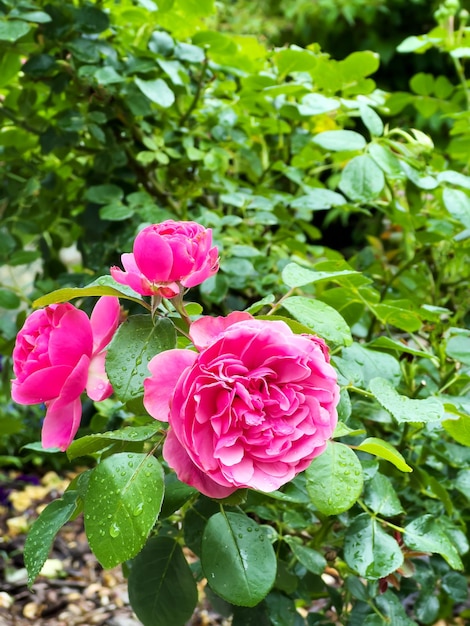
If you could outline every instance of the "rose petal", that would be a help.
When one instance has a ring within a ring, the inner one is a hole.
[[[48,406],[42,430],[42,444],[43,448],[49,448],[56,447],[63,451],[66,450],[72,441],[79,427],[82,413],[82,408],[80,399],[79,397],[68,404],[64,403],[59,399],[51,402]]]
[[[14,401],[20,404],[31,405],[49,401],[58,397],[67,378],[71,374],[73,370],[69,365],[57,365],[31,373],[24,381],[13,380],[11,394]]]
[[[115,297],[105,296],[99,299],[96,304],[91,315],[90,320],[93,336],[93,354],[100,352],[108,345],[119,324],[120,312],[120,306],[119,299]]]
[[[106,352],[104,351],[101,353],[96,355],[91,359],[88,373],[88,377],[86,385],[86,392],[89,398],[95,401],[101,401],[109,397],[114,392],[106,374],[105,367],[105,362]]]
[[[161,282],[168,282],[172,280],[171,272],[174,262],[172,249],[168,243],[158,232],[156,232],[154,226],[150,226],[140,231],[135,240],[133,250],[135,262],[139,269],[150,282],[158,283]]]
[[[210,344],[228,327],[238,322],[251,319],[255,319],[249,313],[236,311],[231,313],[226,317],[214,317],[206,316],[200,318],[191,324],[190,331],[190,336],[193,343],[198,350],[202,350]]]
[[[70,308],[63,313],[57,323],[56,327],[51,330],[48,347],[49,358],[52,365],[69,365],[73,367],[77,364],[82,354],[86,354],[91,358],[93,343],[92,331],[89,318],[85,312],[69,305]],[[60,313],[56,308],[55,314]]]
[[[144,380],[144,398],[143,402],[146,409],[151,416],[160,421],[168,422],[168,416],[170,408],[170,401],[173,395],[178,380],[187,367],[191,365],[197,357],[196,353],[189,350],[173,349],[158,354],[147,364],[152,376]]]
[[[180,481],[182,481],[194,487],[208,497],[219,499],[227,497],[238,489],[235,487],[229,487],[223,486],[215,482],[206,474],[201,471],[191,460],[170,427],[163,448],[163,456],[166,461],[175,471]]]

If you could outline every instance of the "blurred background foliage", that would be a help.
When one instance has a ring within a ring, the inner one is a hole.
[[[14,407],[9,400],[10,358],[15,336],[35,298],[62,286],[84,286],[107,272],[131,246],[139,227],[166,219],[194,219],[212,228],[221,253],[221,273],[201,286],[195,297],[213,314],[225,314],[234,309],[261,310],[286,292],[321,303],[323,316],[339,315],[337,333],[290,300],[281,311],[310,326],[314,319],[331,345],[346,391],[341,415],[353,429],[368,421],[368,432],[392,439],[421,469],[414,485],[397,472],[394,485],[414,516],[424,512],[447,517],[459,530],[459,551],[466,553],[469,488],[465,472],[469,473],[470,301],[469,291],[470,179],[470,100],[467,74],[470,52],[468,3],[391,0],[246,1],[180,0],[0,0],[0,351],[3,356],[0,419],[0,462],[5,465],[45,461],[35,446],[18,454],[21,445],[38,438],[42,409]],[[424,399],[435,394],[459,426],[446,431],[391,424],[367,393],[370,375],[364,372],[364,358],[376,373],[389,368],[387,375],[409,399]],[[355,598],[357,607],[348,624],[375,624],[372,598],[377,588],[364,589],[351,573],[343,605]],[[422,584],[417,622],[427,624],[454,612],[447,587],[439,582],[439,602],[427,602]],[[126,417],[91,405],[86,407],[85,430],[109,427]],[[431,579],[437,583],[450,572],[446,561],[434,556]],[[290,276],[286,266],[293,261],[308,273],[305,281]],[[395,606],[389,596],[381,596],[386,615]],[[333,525],[327,541],[340,542]],[[307,271],[326,272],[320,281]],[[329,603],[342,603],[330,590]],[[416,507],[416,490],[423,496]]]

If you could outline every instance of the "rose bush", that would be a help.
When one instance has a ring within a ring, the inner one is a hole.
[[[168,220],[159,224],[153,224],[143,229],[136,237],[133,248],[133,253],[124,253],[121,258],[124,270],[113,266],[110,271],[113,278],[119,283],[130,287],[139,294],[147,296],[156,295],[167,298],[172,298],[178,295],[182,288],[188,288],[198,285],[218,271],[218,249],[212,246],[212,231],[194,222],[178,222]]]
[[[295,335],[284,321],[257,320],[247,313],[232,313],[226,318],[203,317],[191,325],[190,336],[199,353],[190,350],[176,349],[158,354],[148,363],[152,376],[144,381],[144,405],[152,416],[161,421],[168,421],[170,426],[163,449],[163,456],[181,480],[193,486],[210,497],[224,498],[239,488],[252,488],[267,492],[277,489],[303,470],[323,451],[336,426],[339,394],[335,370],[329,363],[328,349],[322,339],[309,335]]]
[[[112,297],[102,297],[97,303],[89,319],[86,313],[68,303],[54,304],[33,312],[26,320],[17,337],[13,353],[13,367],[16,378],[12,382],[12,399],[21,404],[46,403],[46,413],[42,430],[42,444],[44,448],[55,447],[64,450],[68,447],[79,427],[82,411],[80,397],[84,390],[92,400],[99,401],[111,396],[112,389],[105,372],[104,364],[107,346],[119,323],[120,310],[119,299]]]

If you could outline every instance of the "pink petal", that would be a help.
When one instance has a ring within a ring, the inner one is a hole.
[[[105,362],[106,352],[104,351],[101,353],[96,355],[91,359],[88,373],[88,377],[86,385],[86,392],[89,398],[95,401],[101,401],[107,398],[112,394],[113,390],[105,371]]]
[[[14,401],[18,403],[27,405],[40,403],[52,400],[58,397],[66,380],[73,370],[69,365],[57,365],[33,372],[22,382],[15,380],[12,381],[12,389],[11,394]]]
[[[93,336],[93,354],[96,354],[105,348],[110,341],[119,324],[120,312],[120,306],[119,299],[115,297],[105,296],[99,299],[96,304],[91,315],[90,320]]]
[[[146,409],[151,416],[160,421],[168,421],[168,416],[170,408],[170,401],[179,378],[186,368],[190,367],[197,357],[196,353],[189,350],[173,349],[158,354],[147,364],[152,376],[144,380],[144,398],[143,402]]]
[[[170,427],[163,448],[163,455],[168,464],[174,469],[179,479],[183,482],[194,487],[208,497],[219,499],[227,497],[233,493],[238,488],[223,486],[215,482],[206,474],[199,469],[191,460]]]
[[[237,322],[254,319],[249,313],[235,311],[224,317],[220,316],[216,317],[205,316],[200,318],[191,324],[190,331],[190,336],[193,343],[198,350],[202,350],[212,343],[220,333],[222,333],[228,327]]]
[[[72,441],[79,427],[82,413],[82,408],[79,396],[69,403],[65,403],[60,399],[53,401],[48,404],[47,410],[42,430],[42,444],[43,448],[49,448],[56,447],[63,451],[66,450]]]
[[[93,340],[91,327],[89,318],[84,311],[71,307],[59,319],[56,327],[51,330],[48,348],[49,357],[52,365],[66,365],[75,366],[83,353],[91,357]]]
[[[135,261],[139,269],[150,282],[167,282],[173,278],[170,276],[173,265],[173,253],[170,246],[161,235],[154,231],[152,225],[142,230],[137,236],[135,240],[133,249]]]

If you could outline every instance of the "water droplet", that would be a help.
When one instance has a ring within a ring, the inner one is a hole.
[[[252,527],[250,526],[248,526],[247,529],[248,532],[252,532]]]
[[[239,533],[238,536],[241,540],[243,538],[243,534]]]
[[[151,472],[150,471],[146,471],[145,474],[145,475],[148,479],[151,475]]]
[[[109,529],[109,534],[114,538],[118,537],[121,531],[120,527],[118,526],[116,522],[113,522]]]
[[[137,504],[132,513],[134,517],[136,517],[142,514],[144,506],[142,502],[141,502]]]

